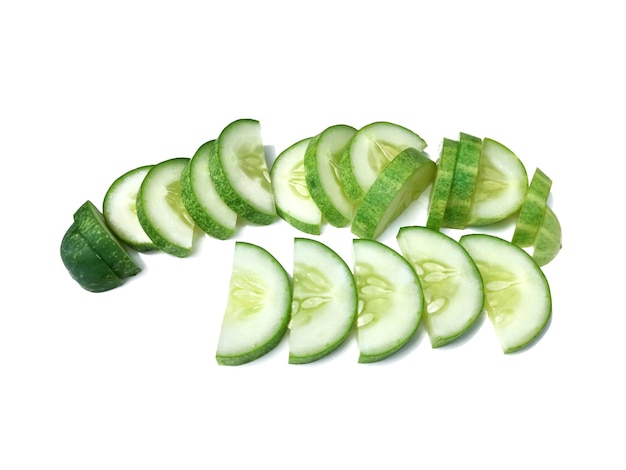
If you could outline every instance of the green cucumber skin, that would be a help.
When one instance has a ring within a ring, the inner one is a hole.
[[[60,256],[65,267],[72,278],[85,290],[96,293],[103,292],[113,289],[122,285],[122,281],[102,259],[97,254],[90,246],[85,238],[80,232],[75,224],[72,224],[63,236],[60,247]]]
[[[441,156],[438,165],[431,198],[427,222],[426,226],[435,230],[440,230],[444,216],[451,187],[458,150],[458,141],[446,138],[444,138],[442,145]],[[445,174],[441,172],[441,168],[448,170]]]
[[[375,233],[379,223],[392,200],[406,182],[407,172],[403,169],[407,164],[413,166],[416,171],[424,165],[432,165],[434,178],[436,167],[435,163],[418,150],[408,147],[389,163],[364,197],[355,214],[351,227],[352,233],[361,238],[371,239],[375,237]]]
[[[519,212],[518,218],[512,239],[513,243],[521,247],[528,247],[532,246],[542,223],[544,217],[548,199],[552,184],[552,180],[540,169],[536,168],[526,193],[526,195]]]
[[[464,133],[460,133],[459,143],[456,166],[442,225],[448,228],[459,229],[464,229],[468,220],[470,207],[473,196],[480,161],[482,142],[480,138]]]
[[[350,224],[351,220],[345,217],[335,208],[323,189],[319,178],[314,178],[310,175],[316,175],[318,172],[318,164],[316,156],[317,147],[321,134],[319,134],[311,139],[306,150],[304,160],[306,183],[312,198],[323,212],[324,218],[332,225],[336,227],[344,227]]]
[[[339,173],[341,181],[347,196],[351,199],[354,204],[358,204],[364,196],[365,194],[363,190],[356,179],[352,170],[352,166],[350,156],[350,152],[351,140],[346,146],[339,161]]]
[[[321,225],[304,223],[301,221],[293,217],[285,211],[277,207],[277,214],[290,225],[300,231],[308,234],[315,235],[321,235]]]
[[[122,244],[106,224],[105,220],[102,214],[91,201],[86,201],[74,214],[74,222],[77,228],[91,247],[111,268],[116,275],[121,278],[133,276],[139,273],[141,269],[135,262]]]
[[[181,177],[181,194],[185,207],[192,218],[200,229],[209,235],[222,240],[226,240],[234,234],[235,230],[223,226],[206,213],[193,194],[193,186],[191,183],[191,169],[192,161],[190,160],[188,164],[183,170]],[[210,156],[214,152],[215,146],[215,141],[211,140],[200,147],[197,152],[208,151]]]

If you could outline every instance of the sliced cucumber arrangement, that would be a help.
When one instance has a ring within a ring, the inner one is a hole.
[[[259,121],[248,119],[242,119],[233,122],[224,128],[217,139],[217,150],[210,160],[210,172],[216,191],[224,202],[241,217],[254,224],[267,225],[273,222],[277,216],[269,172],[265,156]]]
[[[305,238],[296,238],[294,244],[293,296],[289,329],[289,362],[297,364],[313,362],[331,353],[346,340],[354,324],[357,306],[357,297],[354,279],[350,268],[336,252],[321,242]]]
[[[550,318],[552,306],[551,294],[547,279],[539,266],[527,252],[513,243],[492,235],[484,234],[469,234],[461,237],[459,243],[467,250],[479,269],[483,281],[485,297],[485,308],[504,352],[511,353],[524,348],[534,341],[544,329]]]
[[[137,198],[137,213],[140,224],[152,241],[160,250],[178,257],[186,257],[191,253],[196,225],[183,204],[181,192],[181,175],[189,162],[189,158],[173,158],[159,163],[153,166],[143,180]]]
[[[305,153],[311,139],[307,137],[289,147],[278,155],[272,166],[270,175],[276,208],[279,216],[292,226],[303,232],[315,235],[321,234],[322,213],[314,201],[307,185],[305,173]]]
[[[108,226],[119,239],[132,249],[141,252],[156,250],[156,246],[146,233],[140,223],[137,215],[136,202],[141,183],[153,165],[147,165],[130,170],[117,178],[106,192],[103,203],[103,215]]]
[[[387,122],[374,122],[359,129],[345,148],[340,160],[339,171],[346,193],[352,200],[356,202],[361,200],[387,165],[406,148],[411,148],[422,151],[426,148],[427,144],[418,134],[398,124]]]
[[[290,316],[292,294],[289,276],[283,267],[268,251],[257,245],[244,242],[236,242],[228,297],[216,351],[216,361],[222,365],[240,365],[254,360],[266,354],[277,346],[286,332]]]
[[[359,349],[359,363],[375,362],[388,358],[407,344],[418,328],[421,319],[424,302],[422,290],[417,275],[406,259],[389,247],[377,241],[366,239],[355,239],[353,243],[354,271],[358,295],[357,341]]]
[[[321,211],[326,220],[333,226],[341,227],[349,225],[353,216],[354,206],[346,192],[339,173],[339,166],[343,151],[346,146],[357,132],[353,127],[345,125],[335,125],[326,129],[318,135],[311,139],[304,157],[306,182],[314,201]]]
[[[226,239],[231,237],[236,230],[237,214],[227,205],[222,201],[214,187],[209,170],[209,160],[216,151],[216,142],[212,139],[201,146],[190,160],[181,175],[181,195],[183,204],[187,211],[198,227],[206,233],[218,239]]]
[[[483,310],[484,298],[482,278],[476,265],[468,253],[458,242],[441,232],[424,227],[413,226],[400,228],[397,238],[403,256],[411,263],[419,278],[424,294],[425,305],[423,321],[433,348],[443,346],[457,339],[473,325]]]

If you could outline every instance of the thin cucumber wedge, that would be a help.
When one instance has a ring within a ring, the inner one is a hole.
[[[484,296],[482,278],[475,263],[464,248],[455,240],[437,230],[417,226],[401,227],[398,233],[397,240],[403,255],[415,269],[424,293],[425,307],[423,317],[423,322],[433,348],[441,347],[459,338],[476,322],[483,310]]]
[[[407,148],[413,148],[422,152],[426,147],[426,142],[418,135],[412,131],[395,123],[385,122],[373,122],[361,128],[357,132],[346,146],[340,160],[339,171],[341,179],[347,195],[356,203],[362,199],[386,166],[398,155]]]
[[[181,193],[181,176],[184,169],[189,164],[189,158],[173,158],[159,163],[153,166],[143,180],[137,198],[137,214],[141,225],[155,245],[162,251],[178,257],[185,257],[191,254],[196,226],[183,203]]]
[[[496,236],[484,234],[469,234],[461,237],[459,243],[467,250],[479,269],[483,281],[485,296],[485,308],[501,345],[503,352],[508,354],[525,348],[537,339],[546,326],[551,316],[552,304],[550,289],[546,278],[541,269],[535,261],[526,251],[514,244]]]
[[[370,363],[380,361],[389,357],[406,345],[416,332],[422,317],[424,304],[423,293],[417,275],[405,258],[388,246],[376,241],[367,239],[354,239],[353,244],[354,272],[358,296],[357,341],[359,349],[359,363]]]
[[[526,192],[524,200],[520,209],[512,238],[512,242],[521,247],[532,247],[544,217],[548,199],[552,184],[552,180],[541,169],[536,168]]]
[[[217,152],[210,157],[209,170],[214,186],[221,199],[235,212],[244,219],[252,223],[260,225],[267,225],[273,222],[277,216],[269,172],[266,161],[259,120],[241,119],[228,124],[221,132],[217,140]]]
[[[317,235],[321,234],[322,214],[312,197],[306,182],[304,156],[311,138],[305,138],[292,145],[279,154],[272,165],[270,175],[276,208],[279,216],[288,223],[302,232]]]
[[[244,242],[236,242],[229,291],[226,308],[223,318],[216,353],[216,359],[219,365],[239,365],[250,362],[266,354],[278,345],[286,332],[290,316],[292,294],[289,276],[280,263],[266,250],[260,246]]]
[[[356,133],[356,129],[350,126],[340,124],[327,128],[318,135],[311,139],[304,158],[306,182],[312,197],[314,201],[321,211],[325,219],[333,226],[340,227],[349,225],[353,217],[354,207],[352,202],[346,193],[339,172],[339,164],[343,151]]]
[[[439,159],[437,163],[437,169],[430,197],[428,216],[426,226],[435,230],[439,230],[442,224],[449,196],[453,178],[457,159],[459,142],[455,140],[444,138],[442,142]]]
[[[560,223],[557,217],[551,207],[547,206],[541,225],[534,241],[532,255],[539,266],[544,266],[551,262],[557,255],[560,251],[562,247],[562,231]]]
[[[114,234],[129,247],[140,252],[146,252],[158,249],[145,232],[138,219],[136,206],[137,196],[142,182],[153,165],[145,165],[131,170],[118,177],[111,185],[105,194],[102,210],[106,223]]]
[[[113,289],[122,285],[122,281],[109,266],[95,251],[89,244],[74,222],[67,230],[62,239],[60,247],[60,256],[65,267],[72,278],[84,289],[90,292],[104,292]]]
[[[310,363],[330,354],[346,340],[353,326],[356,317],[357,301],[356,287],[351,270],[339,255],[326,245],[318,241],[305,238],[295,238],[294,245],[293,293],[289,340],[289,363],[296,364]]]
[[[181,173],[181,197],[186,210],[200,229],[209,235],[222,240],[230,238],[236,230],[237,214],[224,203],[215,189],[209,170],[209,162],[211,155],[216,152],[216,144],[214,139],[200,146]]]
[[[492,139],[484,138],[482,142],[482,153],[480,159],[476,184],[466,226],[482,226],[495,223],[503,220],[517,212],[522,205],[528,185],[528,178],[526,170],[520,159],[507,147]]]
[[[366,194],[356,211],[351,227],[352,233],[361,238],[367,238],[376,239],[406,208],[413,200],[417,199],[432,182],[436,172],[436,165],[425,153],[412,148],[407,148],[392,160],[385,168]]]
[[[482,143],[482,139],[466,133],[460,133],[457,159],[452,182],[444,216],[442,226],[455,229],[462,229],[466,228],[477,180],[481,156]]]
[[[74,224],[98,256],[108,264],[118,277],[122,279],[127,277],[136,275],[142,270],[133,259],[126,249],[108,227],[102,214],[91,201],[85,201],[74,214]]]

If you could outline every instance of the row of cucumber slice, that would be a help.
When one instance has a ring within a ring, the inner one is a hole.
[[[273,255],[258,245],[245,242],[236,242],[229,292],[216,352],[217,363],[224,365],[240,365],[254,360],[274,349],[285,335],[289,335],[289,363],[300,364],[316,361],[336,350],[355,328],[360,363],[376,362],[387,358],[406,346],[422,323],[434,348],[448,344],[460,337],[474,325],[483,310],[487,312],[504,353],[519,351],[534,341],[544,329],[551,316],[551,295],[548,283],[541,269],[528,253],[511,242],[487,234],[465,234],[457,241],[439,231],[419,226],[406,226],[397,233],[399,252],[373,239],[354,239],[352,268],[331,248],[319,241],[307,238],[294,239],[293,280]]]

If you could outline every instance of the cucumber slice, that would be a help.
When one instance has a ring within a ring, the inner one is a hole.
[[[438,231],[424,227],[413,226],[400,228],[397,238],[403,256],[411,263],[417,274],[423,290],[426,305],[423,317],[424,326],[428,334],[433,348],[443,346],[458,338],[473,325],[482,312],[484,301],[483,285],[480,273],[474,262],[467,252],[457,241]]]
[[[426,148],[426,142],[418,135],[412,131],[400,125],[388,122],[374,122],[363,127],[356,133],[347,145],[341,157],[339,168],[341,179],[347,195],[356,203],[361,200],[387,165],[399,154],[407,148],[413,148],[421,151]]]
[[[356,289],[352,272],[346,263],[331,248],[320,242],[304,238],[295,238],[294,245],[293,295],[291,314],[289,345],[289,363],[298,364],[313,362],[329,354],[342,344],[348,336],[356,318],[357,300]]]
[[[121,280],[96,252],[89,244],[85,238],[81,233],[74,222],[67,230],[62,239],[60,247],[60,255],[63,263],[72,278],[84,289],[91,292],[103,292],[116,288],[122,284]]]
[[[392,221],[396,219],[413,200],[417,199],[432,182],[436,171],[436,165],[425,153],[412,148],[407,148],[388,164],[364,197],[355,214],[352,225],[352,233],[362,238],[368,238],[375,239],[385,230]]]
[[[322,215],[320,210],[313,200],[306,183],[304,158],[310,139],[306,138],[292,145],[279,154],[272,166],[270,175],[276,208],[279,216],[295,228],[303,232],[316,235],[321,234]]]
[[[562,231],[560,223],[552,208],[547,205],[544,217],[534,242],[533,249],[533,257],[539,266],[544,266],[553,260],[562,248]]]
[[[464,133],[460,133],[457,159],[454,173],[443,221],[442,226],[455,229],[462,229],[466,227],[477,179],[481,156],[482,140],[472,135]]]
[[[210,159],[210,174],[217,192],[225,203],[242,218],[254,224],[267,225],[273,222],[277,215],[261,134],[259,121],[250,119],[241,119],[231,123],[223,129],[217,140],[217,151]]]
[[[212,140],[201,145],[181,174],[181,195],[184,206],[198,227],[206,233],[218,239],[226,239],[232,236],[236,230],[237,214],[224,203],[216,191],[209,173],[209,160],[212,153],[216,152],[216,142]]]
[[[86,201],[74,214],[74,224],[92,248],[104,262],[108,264],[119,278],[124,278],[135,275],[141,270],[124,247],[120,243],[117,238],[108,227],[101,212],[95,206],[91,201]]]
[[[481,274],[483,281],[485,296],[485,308],[504,352],[511,353],[520,350],[536,340],[545,327],[551,315],[551,295],[548,283],[541,269],[529,254],[518,246],[496,236],[484,234],[469,234],[461,237],[460,242],[474,260]]]
[[[552,180],[540,169],[536,168],[530,183],[527,189],[525,198],[520,209],[513,235],[512,242],[521,247],[532,247],[544,217],[548,199],[552,184]]]
[[[144,178],[153,165],[146,165],[128,171],[115,180],[106,192],[103,203],[103,215],[107,224],[116,236],[132,249],[141,252],[147,252],[157,249],[155,245],[145,232],[138,219],[136,205],[137,195]]]
[[[184,169],[189,164],[189,158],[173,158],[159,163],[153,166],[143,180],[137,198],[137,213],[139,221],[144,230],[153,242],[160,250],[178,257],[186,257],[191,253],[196,225],[184,206],[181,195],[181,176]]]
[[[278,345],[285,333],[289,322],[292,296],[289,276],[280,263],[267,251],[259,246],[244,242],[236,242],[228,300],[221,327],[216,354],[216,359],[219,365],[240,365],[254,360],[269,352]]]
[[[380,361],[392,355],[406,345],[418,328],[422,315],[424,303],[423,294],[417,275],[406,259],[389,247],[377,241],[365,239],[354,239],[353,243],[354,273],[358,295],[357,341],[359,349],[359,363],[368,363]]]
[[[526,170],[520,159],[508,148],[493,139],[485,138],[482,143],[482,149],[473,199],[470,208],[467,226],[481,226],[491,224],[505,219],[518,211],[523,203],[528,183],[528,178]]]
[[[345,125],[335,125],[326,129],[310,141],[304,159],[305,166],[306,182],[312,197],[327,221],[333,226],[340,227],[349,225],[352,219],[354,208],[352,202],[345,192],[339,173],[339,163],[344,149],[357,131],[353,127]]]
[[[457,158],[459,142],[455,140],[444,138],[442,144],[436,173],[430,198],[428,217],[426,226],[438,231],[441,227],[445,211],[449,196]]]

